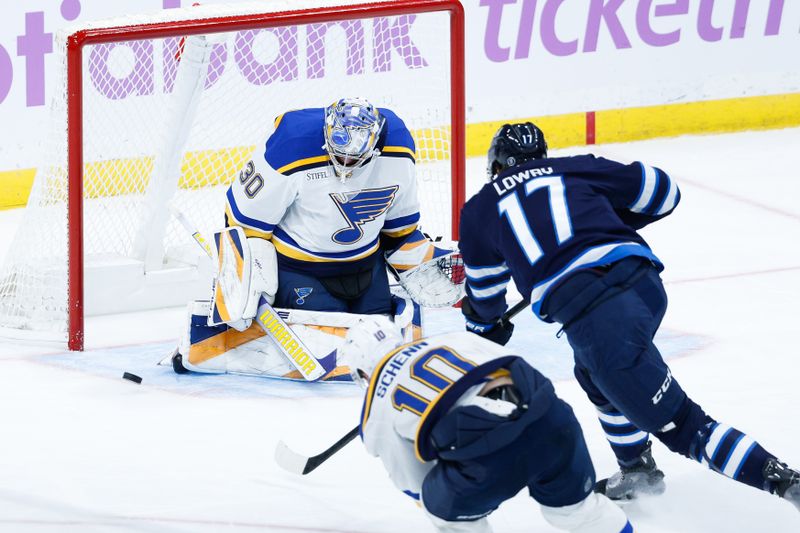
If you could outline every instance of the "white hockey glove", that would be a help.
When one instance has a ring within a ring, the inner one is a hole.
[[[239,227],[231,227],[214,234],[214,243],[217,251],[218,267],[209,319],[209,325],[225,323],[242,332],[249,327],[256,313],[260,297],[264,295],[269,303],[273,304],[278,285],[277,258],[275,249],[271,242],[260,238],[245,238],[243,230]]]
[[[450,249],[437,247],[417,229],[396,249],[385,256],[387,264],[409,296],[416,302],[425,307],[445,307],[453,305],[464,296],[465,271],[461,254]]]

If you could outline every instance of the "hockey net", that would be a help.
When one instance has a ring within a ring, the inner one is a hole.
[[[52,104],[52,127],[24,215],[0,274],[0,325],[3,335],[67,341],[71,349],[83,349],[83,313],[96,314],[169,306],[208,296],[212,269],[183,227],[169,214],[172,206],[181,211],[206,235],[223,225],[224,191],[255,150],[261,150],[277,115],[291,109],[325,106],[344,96],[364,96],[379,106],[392,108],[410,127],[417,144],[417,171],[423,231],[450,238],[463,194],[463,13],[457,0],[401,0],[367,5],[339,0],[337,7],[321,0],[282,0],[253,3],[219,4],[167,10],[152,16],[133,16],[71,28],[56,36],[60,77]]]

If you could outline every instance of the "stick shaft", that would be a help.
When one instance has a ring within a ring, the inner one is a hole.
[[[360,425],[357,425],[330,447],[319,454],[308,458],[302,470],[302,475],[308,474],[326,461],[358,436],[360,432]],[[506,321],[514,317],[524,309],[530,306],[530,300],[522,300],[506,311],[500,319]]]
[[[352,429],[329,448],[321,453],[310,458],[309,459],[302,473],[303,475],[308,474],[344,447],[358,436],[360,432],[360,425]]]
[[[201,233],[188,219],[180,210],[173,206],[171,206],[171,211],[173,215],[185,229],[193,238],[201,248],[205,251],[209,258],[214,258],[214,255],[211,246]]]
[[[501,318],[502,321],[507,321],[513,318],[523,310],[530,306],[530,300],[523,299],[519,302],[506,311]]]

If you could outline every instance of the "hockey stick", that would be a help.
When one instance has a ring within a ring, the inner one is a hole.
[[[259,299],[256,315],[253,319],[273,341],[278,348],[306,381],[318,381],[335,369],[336,365],[335,350],[324,357],[318,358],[310,351],[263,295]],[[213,261],[217,258],[217,254],[202,234],[181,211],[174,206],[169,206],[173,215]]]
[[[276,462],[283,468],[288,471],[300,475],[305,475],[311,472],[357,437],[359,434],[360,426],[356,426],[331,446],[320,454],[310,457],[294,452],[281,440],[276,447],[275,458]]]
[[[335,443],[331,446],[319,454],[314,456],[305,456],[290,449],[282,440],[277,443],[275,454],[275,460],[280,467],[292,473],[299,475],[305,475],[311,472],[357,437],[360,432],[360,425],[357,425]],[[503,321],[508,321],[524,309],[530,306],[530,300],[522,300],[513,306],[504,313],[500,320]]]
[[[172,214],[184,228],[192,237],[199,246],[205,251],[209,258],[214,259],[214,254],[213,249],[197,228],[196,228],[180,210],[173,205],[170,205],[170,210]]]

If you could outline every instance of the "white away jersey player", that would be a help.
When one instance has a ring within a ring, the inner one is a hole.
[[[424,477],[434,465],[434,452],[429,444],[428,436],[438,420],[452,408],[476,396],[486,381],[509,373],[504,368],[517,358],[503,347],[471,333],[457,332],[432,337],[401,346],[388,354],[377,364],[372,374],[362,410],[361,421],[361,435],[368,453],[381,458],[390,477],[398,488],[411,497],[419,499]]]
[[[355,171],[344,183],[336,176],[324,144],[325,111],[322,107],[287,112],[276,119],[275,130],[267,141],[264,154],[258,150],[227,191],[227,224],[242,226],[248,236],[272,239],[278,253],[279,263],[285,268],[320,276],[344,274],[366,269],[375,260],[381,233],[393,237],[401,237],[411,233],[420,221],[415,174],[415,146],[412,136],[400,118],[388,109],[378,109],[385,120],[377,145],[380,154]]]

